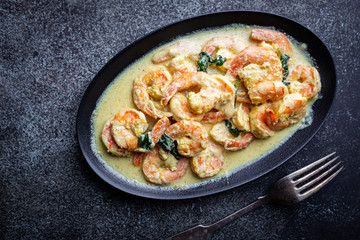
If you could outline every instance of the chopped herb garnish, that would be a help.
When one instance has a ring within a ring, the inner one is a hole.
[[[161,137],[158,143],[164,150],[169,151],[178,161],[181,157],[177,150],[176,142],[169,136],[165,133],[161,136]]]
[[[145,134],[141,135],[138,139],[138,147],[148,151],[151,150],[152,140],[151,136],[151,132],[150,131]]]
[[[226,57],[222,57],[221,55],[217,56],[217,58],[216,59],[212,59],[212,58],[208,53],[204,52],[200,52],[200,56],[198,62],[197,60],[198,67],[197,71],[200,72],[200,71],[205,72],[207,72],[207,67],[208,67],[210,63],[216,64],[216,66],[222,66],[225,61],[226,61]]]
[[[282,69],[283,74],[283,78],[282,81],[286,86],[290,84],[291,83],[286,81],[286,80],[289,74],[288,66],[288,62],[290,57],[286,54],[283,54],[281,50],[279,50],[281,63],[282,65],[283,71]]]
[[[226,119],[225,122],[225,124],[230,133],[235,137],[238,137],[241,132],[245,132],[245,130],[240,130],[236,128],[230,120]]]

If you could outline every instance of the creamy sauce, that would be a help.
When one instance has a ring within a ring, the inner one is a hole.
[[[108,87],[99,100],[92,119],[93,134],[92,145],[93,150],[101,161],[110,169],[120,177],[122,177],[136,184],[154,185],[146,181],[140,168],[133,165],[132,157],[118,157],[108,153],[106,148],[102,142],[101,137],[102,129],[106,121],[122,109],[129,108],[137,109],[133,102],[132,95],[133,83],[136,78],[156,65],[152,63],[151,58],[155,50],[149,53],[119,74]],[[245,165],[267,154],[286,141],[302,124],[297,124],[281,131],[275,132],[274,136],[264,139],[257,139],[246,148],[240,151],[235,152],[225,151],[225,159],[223,168],[217,176],[209,179],[199,179],[189,168],[184,177],[171,183],[168,187],[185,187],[193,184],[200,183],[221,177],[225,177]],[[235,25],[225,28],[208,30],[195,33],[184,37],[192,41],[202,43],[215,36],[229,36],[239,38],[247,45],[256,45],[257,43],[250,40],[249,38],[252,27]],[[297,44],[295,41],[291,41],[293,49],[293,55],[289,63],[289,72],[298,64],[312,65],[312,62],[304,50],[304,45]],[[307,126],[311,121],[311,108],[309,108],[307,116],[305,118]],[[147,116],[147,118],[151,126],[156,121]]]

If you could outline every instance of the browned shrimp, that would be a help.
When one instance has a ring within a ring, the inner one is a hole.
[[[256,87],[260,83],[268,81],[272,82],[275,81],[281,81],[283,76],[282,71],[282,66],[279,58],[274,52],[263,47],[255,46],[249,46],[242,51],[235,57],[231,63],[231,67],[226,75],[229,77],[234,77],[239,76],[246,89],[250,91],[254,87]],[[244,102],[246,102],[246,98],[249,96],[252,103],[252,95],[244,93]],[[254,104],[260,99],[257,99],[258,96],[254,95]],[[256,92],[256,89],[253,91]]]
[[[284,97],[284,99],[278,101],[272,104],[272,108],[268,108],[266,111],[266,123],[272,130],[276,131],[281,130],[289,126],[299,122],[305,115],[307,110],[307,99],[298,93],[293,93],[295,94],[290,94]]]
[[[142,112],[132,109],[125,109],[116,114],[112,122],[111,133],[114,139],[118,146],[124,149],[131,151],[139,151],[138,144],[138,137],[144,133],[148,128],[148,124],[144,114]]]
[[[210,75],[203,72],[197,72],[193,73],[186,73],[175,79],[168,85],[164,91],[163,99],[162,97],[161,102],[165,106],[175,94],[177,92],[185,90],[197,89],[199,91],[191,91],[188,93],[189,107],[192,112],[198,114],[206,113],[207,112],[214,108],[218,109],[224,107],[230,107],[229,103],[234,100],[234,87],[226,80],[220,77]]]
[[[165,131],[167,127],[169,127],[171,123],[170,122],[169,118],[165,117],[164,117],[157,121],[157,122],[152,129],[150,133],[151,140],[151,144],[150,147],[153,148],[158,142]],[[133,162],[135,166],[139,167],[141,164],[146,155],[144,152],[145,151],[149,151],[145,149],[137,149],[140,151],[144,151],[142,152],[135,152],[133,158]]]
[[[250,127],[249,118],[250,108],[245,104],[240,104],[237,108],[233,117],[232,116],[232,121],[234,125],[237,129],[244,130],[247,132],[250,132]]]
[[[228,64],[239,52],[245,48],[245,44],[240,40],[236,38],[227,36],[216,36],[207,41],[203,47],[201,51],[204,52],[208,53],[210,55],[214,58],[215,58],[220,55],[227,58],[224,64],[216,67],[222,71],[227,71],[230,65],[231,64]]]
[[[173,124],[166,129],[165,133],[171,138],[177,142],[177,149],[179,153],[184,156],[191,157],[196,155],[205,149],[206,149],[208,142],[208,134],[205,128],[200,123],[193,121],[182,120]]]
[[[250,123],[251,133],[253,133],[256,138],[266,138],[272,136],[275,132],[267,125],[266,120],[266,113],[268,108],[269,110],[270,106],[270,105],[265,103],[259,106],[256,106],[252,107],[249,115]]]
[[[201,178],[205,178],[213,176],[219,173],[223,166],[224,160],[224,154],[223,149],[219,146],[211,142],[209,142],[207,148],[199,154],[191,159],[190,163],[191,163],[192,170],[197,176]]]
[[[291,73],[287,79],[291,84],[289,85],[289,89],[290,93],[300,93],[300,94],[308,99],[315,97],[320,90],[321,89],[321,85],[320,76],[316,68],[309,66],[302,65],[298,65]]]
[[[264,29],[253,29],[250,36],[252,40],[261,41],[263,41],[274,44],[276,48],[280,50],[284,53],[290,56],[292,55],[292,48],[289,41],[285,35],[283,33],[276,31]]]
[[[136,106],[142,111],[150,116],[154,118],[168,117],[172,114],[160,108],[160,104],[155,101],[160,100],[166,87],[171,81],[171,77],[169,73],[163,68],[159,66],[159,67],[154,68],[145,74],[141,77],[135,80],[134,84],[133,93],[133,100]]]
[[[226,150],[233,151],[237,151],[245,148],[246,147],[255,139],[253,134],[249,132],[244,132],[240,133],[238,137],[234,137],[229,131],[226,126],[224,122],[221,122],[214,125],[210,132],[211,137],[217,142],[222,145],[223,145]]]
[[[102,133],[102,140],[104,144],[108,151],[116,156],[120,156],[121,157],[130,155],[130,152],[118,146],[113,137],[111,133],[112,122],[114,119],[114,117],[111,117],[105,124]]]
[[[249,89],[248,94],[250,99],[253,104],[259,104],[267,102],[268,100],[272,101],[276,101],[281,99],[286,95],[288,94],[288,90],[286,86],[280,81],[263,81],[265,82],[261,82],[254,86]]]
[[[188,103],[188,100],[184,94],[180,93],[177,93],[171,98],[170,103],[170,109],[173,114],[173,117],[178,121],[184,120],[201,121],[202,118],[203,120],[204,114],[197,114],[190,111]]]
[[[149,182],[161,185],[168,184],[177,179],[181,178],[185,174],[187,169],[189,165],[188,159],[183,157],[179,159],[174,167],[166,165],[166,162],[162,160],[159,152],[159,148],[155,147],[148,153],[146,155],[143,161],[142,168],[145,177]]]

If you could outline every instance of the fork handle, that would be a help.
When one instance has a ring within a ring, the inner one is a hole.
[[[235,212],[228,216],[227,216],[220,220],[212,224],[207,226],[208,227],[208,231],[212,233],[217,230],[236,219],[241,216],[249,212],[254,209],[259,208],[257,207],[263,206],[270,202],[270,198],[267,195],[259,197],[255,202],[254,202],[243,208]]]
[[[243,208],[220,220],[210,225],[206,226],[202,225],[198,225],[167,239],[165,240],[176,240],[197,239],[209,239],[212,233],[219,229],[225,225],[231,222],[237,218],[247,213],[252,210],[265,205],[270,202],[270,198],[266,195],[260,197],[254,202]]]

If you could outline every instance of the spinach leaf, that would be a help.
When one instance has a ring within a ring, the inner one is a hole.
[[[209,64],[209,62],[211,58],[211,56],[210,56],[205,52],[201,52],[200,55],[200,57],[198,61],[197,60],[198,67],[197,71],[207,72],[207,68]]]
[[[222,57],[221,55],[217,56],[217,58],[216,59],[212,59],[212,58],[208,53],[204,52],[200,52],[199,59],[197,62],[198,66],[198,67],[197,71],[200,72],[200,71],[205,72],[207,72],[207,67],[208,67],[210,63],[213,63],[217,65],[215,66],[222,66],[225,61],[226,61],[226,57]]]
[[[182,156],[178,153],[176,143],[172,138],[165,133],[161,136],[161,137],[158,143],[164,150],[169,151],[178,161],[181,157]]]
[[[221,55],[218,55],[216,59],[212,60],[211,63],[215,63],[217,67],[218,66],[222,66],[226,60],[226,57],[222,57]]]
[[[235,93],[234,106],[236,106],[237,96],[238,88],[240,83],[240,79],[237,79],[236,86],[235,85],[236,88]]]
[[[150,131],[145,134],[141,135],[138,139],[138,147],[141,148],[142,148],[148,151],[151,150],[152,140],[151,136],[151,132]]]
[[[169,151],[175,147],[175,143],[174,140],[165,133],[161,136],[161,137],[158,143],[159,143],[159,144],[164,150]]]
[[[281,50],[279,50],[281,63],[282,64],[283,72],[283,77],[282,81],[286,86],[290,84],[290,82],[285,81],[287,78],[289,74],[288,66],[288,62],[290,57],[288,55],[284,54],[283,54]]]
[[[241,132],[245,132],[245,130],[240,130],[236,128],[230,120],[226,119],[225,122],[225,124],[230,133],[235,137],[238,137]]]
[[[178,161],[181,157],[181,156],[178,152],[177,147],[173,148],[170,152]]]

